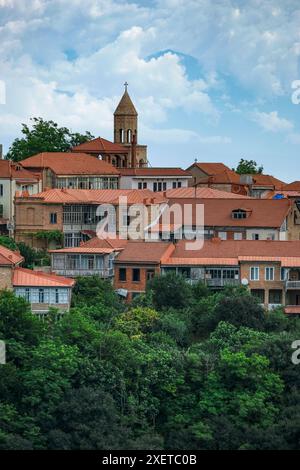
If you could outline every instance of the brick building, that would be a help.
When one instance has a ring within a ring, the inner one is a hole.
[[[48,248],[53,249],[60,248],[61,244],[54,241],[50,244],[38,235],[42,232],[63,232],[63,247],[68,248],[79,246],[82,241],[86,241],[95,236],[98,223],[104,219],[106,214],[98,215],[97,210],[100,205],[109,205],[115,208],[115,218],[109,219],[114,230],[118,231],[119,223],[121,215],[125,233],[130,223],[134,220],[135,216],[128,214],[131,206],[138,204],[143,205],[146,209],[140,229],[141,233],[147,225],[158,217],[161,204],[167,200],[161,195],[148,190],[85,190],[63,189],[51,189],[38,194],[30,196],[21,194],[15,198],[16,216],[15,237],[16,241],[22,241],[35,248]],[[127,211],[120,198],[126,198]]]
[[[134,296],[144,292],[146,288],[147,280],[155,274],[164,274],[170,272],[184,275],[188,283],[202,282],[215,291],[226,286],[237,286],[241,284],[248,287],[251,292],[267,310],[281,305],[285,306],[286,314],[300,314],[300,241],[226,241],[216,238],[210,240],[206,240],[201,250],[187,250],[186,241],[182,240],[175,244],[164,242],[129,242],[115,262],[116,272],[114,284],[117,291],[129,300]]]

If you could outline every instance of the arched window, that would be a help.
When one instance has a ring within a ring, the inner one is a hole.
[[[127,143],[131,143],[132,139],[132,131],[133,130],[129,129],[127,131]]]
[[[124,143],[124,129],[120,129],[119,133],[120,131],[120,142],[123,143]]]

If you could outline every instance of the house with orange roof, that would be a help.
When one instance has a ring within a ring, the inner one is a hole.
[[[48,313],[50,307],[57,308],[60,313],[63,313],[69,310],[71,303],[72,288],[73,288],[76,282],[72,279],[47,273],[40,271],[36,271],[19,267],[15,269],[14,268],[12,282],[14,291],[16,295],[23,298],[28,301],[31,305],[32,312],[42,316]]]
[[[269,240],[259,241],[254,240],[224,241],[219,238],[214,238],[209,240],[205,240],[202,248],[193,250],[187,248],[187,243],[184,239],[174,244],[169,242],[138,242],[130,241],[115,261],[115,274],[114,285],[117,292],[128,300],[146,291],[147,281],[155,275],[162,275],[172,272],[184,276],[187,282],[192,284],[202,282],[215,292],[227,286],[237,286],[242,285],[248,288],[251,293],[267,311],[283,305],[286,313],[300,315],[300,241],[273,241]]]
[[[208,178],[225,172],[226,171],[231,171],[229,167],[222,163],[201,162],[195,161],[192,165],[187,168],[187,171],[192,174],[193,180],[190,184],[191,186],[198,185],[199,182],[204,179],[208,179]]]
[[[86,153],[78,152],[43,152],[30,157],[22,161],[22,166],[33,173],[36,173],[42,179],[42,189],[53,188],[80,189],[118,189],[119,174],[118,170],[111,164],[105,161],[94,158]]]
[[[120,189],[149,189],[155,192],[179,188],[187,188],[190,180],[192,180],[192,177],[190,173],[178,167],[166,168],[168,167],[143,167],[139,168],[124,168],[120,169]]]
[[[6,289],[13,290],[17,296],[23,297],[31,304],[31,308],[34,313],[44,314],[48,312],[50,306],[54,306],[61,312],[67,311],[70,306],[72,290],[75,283],[74,280],[63,277],[27,269],[21,267],[24,259],[19,252],[10,250],[0,244],[0,289]]]
[[[193,199],[185,198],[170,198],[157,224],[151,228],[151,232],[158,232],[161,239],[180,239],[191,236],[197,231],[203,230],[205,238],[219,237],[224,240],[261,240],[265,239],[278,240],[300,240],[300,208],[295,201],[284,199],[275,200],[247,198],[222,198],[218,199],[214,198]]]
[[[51,271],[59,275],[71,277],[96,275],[102,278],[111,280],[114,275],[114,260],[119,253],[124,249],[129,240],[118,238],[101,238],[95,237],[85,243],[81,243],[79,247],[67,248],[55,250],[49,250],[51,257]]]
[[[0,233],[13,235],[14,223],[14,199],[16,192],[23,191],[28,194],[38,193],[42,189],[40,177],[27,170],[19,163],[15,163],[8,160],[4,160],[0,159]]]
[[[135,209],[137,205],[145,207],[146,211],[142,212],[142,226],[145,227],[158,216],[161,204],[166,202],[166,198],[162,195],[148,190],[97,190],[63,189],[51,189],[32,196],[18,194],[15,199],[16,217],[15,235],[16,241],[22,241],[35,248],[48,248],[53,249],[60,248],[61,244],[54,241],[50,244],[39,235],[44,232],[61,232],[63,236],[63,244],[64,248],[78,247],[82,241],[86,241],[96,235],[97,228],[99,223],[109,222],[108,231],[118,231],[120,221],[125,233],[130,228],[131,222],[136,218],[135,214],[130,214],[130,208]]]

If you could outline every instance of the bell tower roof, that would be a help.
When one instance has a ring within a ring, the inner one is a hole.
[[[127,90],[128,84],[126,81],[124,85],[125,86],[125,90],[123,95],[114,113],[115,117],[117,115],[126,115],[137,116],[138,114],[132,101],[129,95]]]

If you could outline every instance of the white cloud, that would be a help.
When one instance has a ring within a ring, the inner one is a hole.
[[[251,114],[251,119],[259,125],[263,129],[267,131],[274,132],[287,131],[293,129],[293,123],[287,119],[279,117],[278,112],[274,111],[268,113],[256,111]]]

